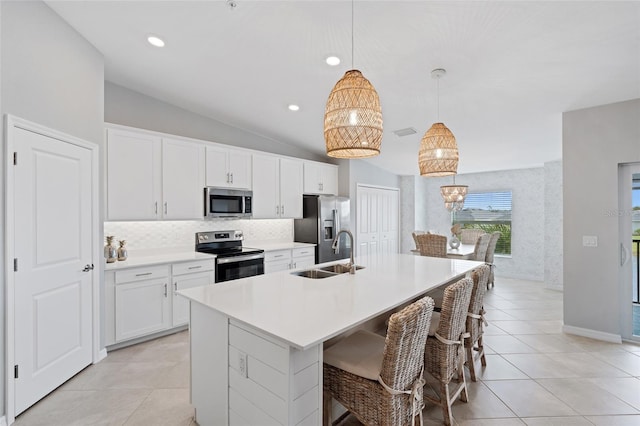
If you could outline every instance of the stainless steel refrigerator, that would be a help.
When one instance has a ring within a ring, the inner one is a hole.
[[[351,250],[349,238],[346,234],[340,236],[339,254],[335,254],[331,246],[337,232],[344,229],[349,230],[350,224],[350,200],[346,197],[303,195],[303,219],[294,219],[294,241],[316,244],[315,253],[315,260],[316,264],[350,257]]]

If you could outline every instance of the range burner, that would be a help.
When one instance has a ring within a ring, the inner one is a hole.
[[[264,250],[244,247],[242,245],[243,235],[242,231],[234,230],[228,231],[218,231],[198,232],[195,236],[196,241],[195,248],[197,252],[212,254],[216,255],[216,276],[215,281],[219,282],[256,275],[264,273]]]

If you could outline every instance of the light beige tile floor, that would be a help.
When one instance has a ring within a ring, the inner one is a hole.
[[[469,403],[455,402],[453,412],[457,424],[467,426],[576,426],[591,425],[614,426],[640,425],[640,346],[631,344],[613,344],[562,333],[562,293],[545,289],[543,283],[508,279],[498,277],[494,288],[488,292],[485,301],[490,323],[485,338],[487,349],[487,368],[481,368],[478,362],[478,382],[469,384]],[[188,331],[172,335],[109,353],[105,360],[86,369],[17,418],[15,426],[46,425],[154,425],[181,426],[196,425],[189,401],[189,370]],[[425,425],[442,425],[442,416],[439,407],[429,405],[424,409]],[[340,426],[360,425],[351,415]]]

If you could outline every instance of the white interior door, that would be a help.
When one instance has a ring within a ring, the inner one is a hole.
[[[16,127],[12,134],[12,142],[18,161],[12,168],[14,187],[14,250],[17,266],[14,276],[14,359],[19,376],[14,380],[14,414],[20,413],[92,362],[92,271],[84,266],[92,263],[92,227],[93,167],[92,150]]]
[[[361,256],[394,253],[398,253],[398,229],[399,207],[398,202],[399,198],[397,189],[372,187],[357,185],[357,204],[356,208],[357,220],[357,255]]]
[[[640,242],[634,242],[634,231],[640,228],[640,214],[636,215],[636,208],[640,206],[640,163],[621,165],[619,169],[619,204],[617,212],[619,223],[619,239],[620,261],[619,274],[621,329],[623,339],[640,341],[640,299],[639,270]]]

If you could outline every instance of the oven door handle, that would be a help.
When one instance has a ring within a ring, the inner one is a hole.
[[[218,264],[223,264],[236,263],[244,261],[255,260],[260,259],[264,259],[264,253],[260,253],[262,254],[247,255],[243,256],[237,256],[221,258],[216,258],[217,265]]]

